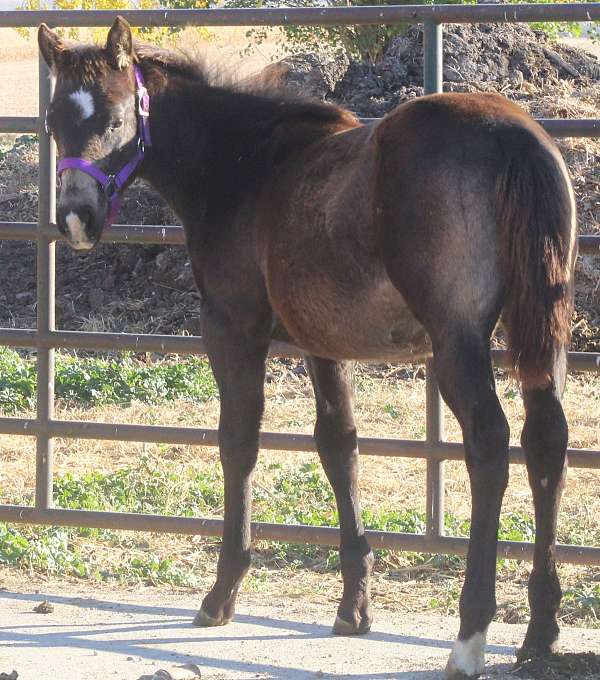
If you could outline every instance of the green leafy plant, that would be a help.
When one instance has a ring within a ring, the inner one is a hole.
[[[97,405],[110,404],[127,405],[134,401],[157,404],[179,399],[199,403],[216,396],[217,389],[207,360],[195,357],[189,357],[176,362],[163,361],[159,363],[147,364],[136,360],[130,354],[118,359],[94,358],[82,358],[57,352],[55,389],[56,397],[70,404]],[[35,407],[37,371],[35,361],[5,347],[0,347],[0,412],[10,415]]]
[[[408,25],[404,23],[389,25],[365,25],[309,26],[287,25],[282,28],[286,40],[282,50],[296,53],[308,51],[320,53],[345,54],[352,58],[364,60],[374,63],[380,59],[392,39],[405,32]],[[287,7],[291,8],[365,6],[379,6],[413,4],[436,4],[427,0],[290,0],[283,2],[276,0],[226,0],[225,7],[234,8],[253,7],[258,8]],[[270,34],[266,28],[253,28],[248,31],[247,37],[257,44],[264,42]],[[455,4],[460,0],[446,0],[447,3]]]
[[[557,39],[561,34],[568,33],[575,37],[579,37],[582,33],[582,24],[577,22],[535,22],[530,24],[532,28],[543,31],[553,39]],[[527,0],[528,3],[535,4],[548,4],[553,2],[562,3],[568,3],[572,0]],[[513,4],[520,4],[522,0],[508,0]],[[595,22],[595,32],[600,24],[599,22]],[[589,2],[593,2],[596,0],[583,0],[584,3]]]

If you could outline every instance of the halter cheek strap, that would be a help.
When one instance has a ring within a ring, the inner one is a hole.
[[[116,218],[120,207],[120,191],[137,170],[144,158],[146,148],[152,145],[149,122],[150,101],[141,70],[137,64],[134,68],[138,109],[137,114],[138,132],[136,153],[121,169],[114,173],[107,174],[93,163],[82,158],[74,157],[65,157],[59,162],[57,170],[58,178],[66,169],[74,169],[82,171],[94,178],[102,189],[107,199],[109,206],[107,217],[104,224],[105,228],[111,226]]]

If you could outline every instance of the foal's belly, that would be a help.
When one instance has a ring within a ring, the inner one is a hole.
[[[401,295],[383,273],[377,280],[368,282],[360,288],[346,289],[342,282],[334,282],[324,277],[313,285],[309,282],[288,288],[287,295],[278,296],[276,291],[271,291],[273,306],[284,328],[299,347],[311,354],[326,358],[335,359],[417,361],[431,354],[431,344],[425,330],[410,311]]]

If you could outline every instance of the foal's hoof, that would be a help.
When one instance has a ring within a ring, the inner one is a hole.
[[[475,675],[466,675],[461,671],[455,668],[451,668],[447,665],[444,676],[444,680],[474,680],[480,676],[479,672]]]
[[[530,624],[522,646],[517,652],[517,665],[538,658],[546,658],[557,652],[558,648],[559,629],[555,621],[542,627],[542,626]]]
[[[444,680],[473,680],[479,677],[483,673],[483,669],[480,671],[476,669],[469,669],[473,671],[473,674],[468,674],[458,668],[452,660],[450,659],[447,664],[444,676]]]
[[[209,615],[201,608],[196,615],[193,622],[193,625],[201,627],[211,627],[222,626],[227,624],[232,620],[229,618],[214,618]]]
[[[550,644],[531,646],[524,644],[521,648],[517,650],[516,657],[516,665],[518,666],[530,660],[548,658],[557,651],[559,643],[555,642]]]
[[[464,640],[456,639],[446,667],[444,676],[445,680],[463,680],[467,678],[472,679],[477,678],[485,671],[485,655],[486,633],[475,633],[471,638]]]
[[[361,635],[369,632],[371,623],[363,618],[358,625],[353,622],[349,622],[343,619],[338,615],[336,618],[332,631],[334,635],[346,636]]]

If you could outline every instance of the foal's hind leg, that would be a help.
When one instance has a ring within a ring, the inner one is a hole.
[[[194,621],[195,625],[204,626],[224,625],[232,619],[239,586],[250,565],[251,477],[257,459],[260,422],[263,414],[265,364],[270,338],[261,332],[266,329],[258,328],[254,334],[242,333],[221,318],[213,318],[208,310],[203,318],[203,329],[210,361],[219,389],[221,404],[219,431],[220,456],[224,475],[224,521],[222,545],[218,561],[216,582],[205,598]]]
[[[557,516],[566,473],[566,451],[568,439],[568,427],[560,401],[564,387],[565,375],[565,351],[562,349],[554,367],[552,384],[544,389],[528,389],[524,384],[523,395],[526,412],[526,419],[521,439],[525,452],[529,479],[534,499],[536,523],[536,535],[533,568],[529,581],[529,598],[531,617],[524,644],[518,655],[519,660],[550,653],[558,637],[557,613],[562,595],[555,563],[555,548]]]
[[[484,669],[484,654],[487,629],[496,610],[495,591],[497,536],[501,503],[508,479],[508,459],[509,427],[496,395],[489,348],[489,335],[466,329],[456,329],[444,335],[442,342],[434,342],[434,356],[436,372],[443,396],[459,421],[462,429],[471,488],[472,502],[470,539],[465,578],[460,600],[460,630],[446,669],[446,679],[478,676]]]
[[[359,507],[357,438],[352,409],[352,365],[347,363],[339,363],[310,356],[307,361],[316,396],[317,414],[315,437],[320,459],[335,494],[340,522],[340,560],[344,586],[342,598],[333,630],[334,634],[349,635],[366,633],[370,628],[372,618],[370,607],[370,578],[374,557],[365,537]]]

